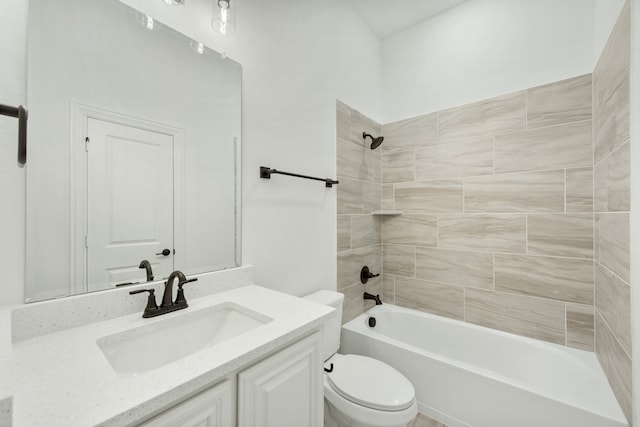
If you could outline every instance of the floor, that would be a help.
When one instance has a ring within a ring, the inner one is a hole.
[[[447,427],[447,426],[432,419],[424,415],[419,413],[414,420],[410,423],[408,427]]]

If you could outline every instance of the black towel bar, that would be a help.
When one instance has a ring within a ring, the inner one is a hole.
[[[272,168],[261,166],[260,169],[260,177],[266,179],[271,179],[271,174],[279,174],[301,178],[320,181],[324,182],[326,187],[330,188],[334,185],[339,184],[339,181],[326,178],[320,178],[314,177],[298,174],[280,171]]]
[[[0,115],[18,118],[19,122],[18,149],[18,165],[21,167],[26,164],[27,151],[27,124],[28,112],[25,106],[14,107],[0,104]]]

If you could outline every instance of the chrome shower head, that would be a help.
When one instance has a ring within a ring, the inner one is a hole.
[[[384,139],[384,137],[383,136],[375,137],[375,138],[371,135],[365,132],[363,132],[363,139],[366,139],[367,137],[371,138],[372,142],[370,148],[373,150],[379,147],[382,143]]]

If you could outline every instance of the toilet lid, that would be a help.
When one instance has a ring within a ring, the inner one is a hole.
[[[414,402],[415,391],[413,386],[399,371],[380,361],[372,358],[358,355],[344,355],[337,360],[333,361],[333,371],[328,374],[329,382],[336,391],[348,400],[373,409],[386,410],[401,410],[410,406]]]

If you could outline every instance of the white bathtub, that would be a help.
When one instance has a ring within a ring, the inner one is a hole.
[[[578,350],[391,305],[383,304],[343,325],[341,352],[367,355],[386,362],[400,371],[413,383],[421,412],[451,427],[465,426],[482,427],[615,427],[627,426],[627,422],[593,353]],[[367,325],[370,315],[376,318],[376,326],[372,328]]]

